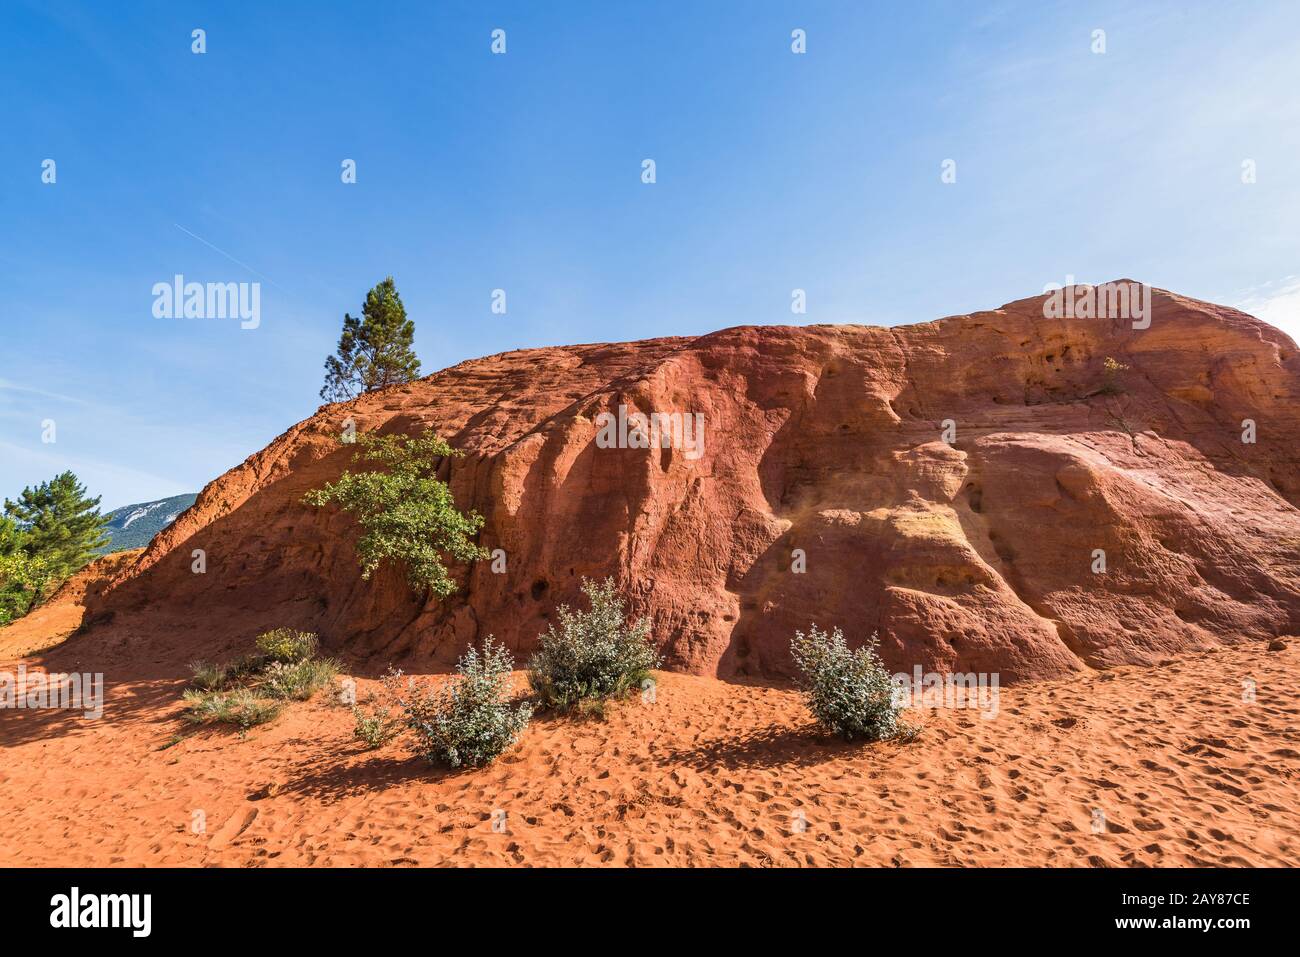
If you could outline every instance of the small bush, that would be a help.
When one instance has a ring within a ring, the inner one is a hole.
[[[257,690],[274,699],[306,701],[316,692],[332,683],[338,673],[337,663],[330,659],[309,659],[290,664],[275,661],[269,664],[259,677]]]
[[[227,676],[227,669],[222,666],[198,661],[190,665],[192,673],[191,686],[200,691],[218,691],[224,687]]]
[[[813,717],[823,726],[847,740],[858,738],[877,741],[911,734],[911,729],[900,720],[893,680],[876,653],[878,642],[876,634],[863,646],[850,652],[839,627],[829,635],[813,625],[807,635],[798,631],[791,643],[791,651],[800,675],[800,684]]]
[[[242,655],[226,666],[224,670],[226,683],[247,682],[255,678],[263,672],[271,661],[266,655],[255,652]]]
[[[1124,373],[1130,370],[1130,366],[1120,362],[1112,357],[1106,356],[1103,362],[1103,383],[1099,393],[1106,395],[1119,395],[1125,391],[1124,382]]]
[[[272,662],[290,665],[300,663],[312,658],[317,651],[317,640],[316,635],[285,628],[279,628],[259,636],[256,640],[256,646],[259,652]]]
[[[627,628],[622,602],[616,595],[612,578],[599,585],[584,579],[582,588],[591,605],[590,612],[572,612],[566,605],[558,608],[559,632],[552,625],[541,638],[539,649],[528,662],[529,680],[547,706],[568,710],[582,700],[618,697],[639,686],[662,661],[649,640],[650,625],[643,618]]]
[[[400,696],[401,671],[391,669],[381,681],[380,693],[370,695],[365,707],[354,705],[352,709],[354,720],[354,736],[372,750],[383,746],[399,734],[404,726],[405,719],[398,703]]]
[[[354,737],[360,740],[371,750],[377,749],[386,744],[400,733],[403,720],[372,711],[368,712],[359,707],[353,707],[354,722]]]
[[[214,691],[206,692],[191,690],[184,692],[183,699],[187,708],[185,719],[194,724],[227,724],[235,726],[245,731],[254,726],[271,721],[279,714],[281,707],[280,703],[259,698],[246,688],[240,688],[229,692]]]
[[[510,681],[513,659],[508,651],[488,636],[481,654],[473,647],[461,658],[457,668],[458,676],[433,687],[409,682],[399,700],[407,725],[415,733],[418,750],[431,760],[455,768],[463,765],[475,767],[489,763],[516,742],[530,719],[533,708],[526,703],[513,708],[510,703]]]
[[[191,666],[191,687],[182,695],[187,709],[185,719],[195,724],[231,724],[243,730],[273,720],[280,712],[284,701],[309,699],[313,694],[333,681],[339,671],[334,660],[313,658],[317,644],[315,635],[281,628],[261,635],[256,640],[257,651],[245,655],[226,666],[195,661]]]

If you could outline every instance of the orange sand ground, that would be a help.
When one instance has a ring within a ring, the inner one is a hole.
[[[205,730],[163,749],[181,728],[178,679],[110,685],[105,718],[91,722],[65,712],[0,712],[0,865],[760,865],[1295,865],[1300,857],[1300,733],[1300,649],[1293,640],[1287,650],[1271,654],[1258,645],[1209,652],[1153,668],[1133,667],[1002,689],[998,718],[986,721],[973,712],[926,712],[924,734],[915,743],[851,746],[818,737],[794,691],[662,674],[655,705],[634,699],[610,709],[606,720],[537,718],[516,748],[488,769],[450,774],[411,756],[400,742],[369,753],[352,740],[350,713],[321,699],[294,705],[274,724],[239,735]],[[497,808],[507,812],[507,833],[494,833],[490,819]],[[1093,834],[1092,809],[1106,812],[1108,833]],[[1257,701],[1243,703],[1241,681],[1257,681]],[[206,812],[206,834],[190,831],[195,810]],[[791,825],[800,810],[808,823],[802,834]],[[9,650],[0,669],[16,667]]]

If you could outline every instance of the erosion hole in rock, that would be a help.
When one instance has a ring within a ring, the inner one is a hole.
[[[541,600],[548,590],[548,582],[543,579],[538,579],[531,585],[531,595],[534,601]]]

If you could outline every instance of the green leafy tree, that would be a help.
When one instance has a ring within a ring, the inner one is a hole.
[[[0,626],[24,615],[52,590],[55,583],[53,571],[44,557],[29,555],[25,548],[28,538],[11,518],[0,516]]]
[[[42,558],[58,578],[66,578],[86,565],[109,540],[104,530],[108,519],[99,512],[100,497],[88,498],[85,488],[71,471],[67,471],[34,488],[25,488],[17,501],[5,500],[4,514],[15,523],[25,538],[22,547],[29,556]]]
[[[391,275],[374,287],[367,295],[360,319],[346,313],[336,354],[328,357],[325,363],[326,377],[320,396],[328,401],[341,401],[388,386],[412,381],[419,376],[420,362],[413,351],[414,324],[408,317]]]
[[[0,557],[6,557],[21,549],[26,543],[27,537],[13,520],[4,514],[0,512]]]
[[[487,555],[472,539],[485,521],[477,512],[459,513],[448,485],[434,476],[439,460],[461,454],[428,430],[417,436],[362,434],[357,437],[360,449],[352,461],[374,463],[378,468],[360,472],[344,471],[338,480],[306,494],[305,503],[319,507],[334,503],[357,518],[363,532],[356,545],[364,579],[368,579],[381,562],[388,560],[404,564],[411,588],[444,597],[455,591],[455,584],[450,578],[442,557],[446,556],[466,563]]]

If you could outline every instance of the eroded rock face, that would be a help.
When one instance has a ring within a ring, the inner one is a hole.
[[[492,632],[521,653],[531,648],[559,603],[580,604],[580,578],[614,576],[636,612],[650,617],[671,669],[724,676],[789,674],[789,637],[811,623],[841,627],[854,644],[879,630],[882,656],[892,668],[999,672],[1006,681],[1126,663],[1152,663],[1184,650],[1300,632],[1300,356],[1284,334],[1234,310],[1155,291],[1151,328],[1140,330],[1124,319],[1045,319],[1041,296],[990,311],[907,327],[739,327],[696,338],[518,351],[461,364],[414,383],[323,409],[220,478],[115,581],[94,611],[113,610],[113,641],[166,641],[212,649],[281,624],[318,631],[327,647],[375,662],[450,664],[469,643]],[[353,451],[337,439],[349,416],[363,429],[435,430],[466,455],[443,466],[459,505],[485,515],[481,544],[507,553],[507,573],[493,574],[490,561],[454,570],[462,590],[444,602],[418,600],[394,569],[360,581],[351,518],[301,504],[304,492],[338,476]],[[600,448],[598,415],[628,411],[703,413],[705,442],[698,458],[679,448]],[[207,574],[192,573],[193,549],[206,551]],[[1257,442],[1241,441],[1246,418],[1255,421]],[[1107,356],[1130,368],[1110,376]]]

